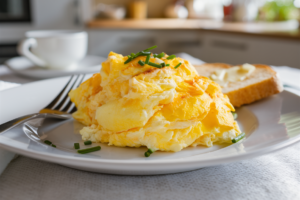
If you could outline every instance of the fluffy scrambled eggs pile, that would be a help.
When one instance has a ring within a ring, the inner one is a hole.
[[[80,87],[70,92],[69,96],[79,110],[72,115],[75,119],[86,125],[80,132],[83,140],[90,140],[94,142],[100,142],[122,147],[136,147],[145,146],[153,150],[172,151],[177,152],[188,146],[202,145],[210,147],[216,142],[227,142],[231,144],[231,140],[240,134],[239,128],[231,113],[234,109],[226,95],[222,94],[220,86],[206,77],[199,76],[193,66],[187,61],[181,58],[167,59],[167,55],[159,59],[151,56],[150,62],[159,64],[163,61],[168,66],[161,68],[156,68],[146,64],[142,67],[137,61],[145,61],[147,56],[141,56],[124,65],[128,57],[111,52],[106,60],[102,65],[101,71],[80,85]],[[178,63],[182,63],[178,68],[174,68]]]

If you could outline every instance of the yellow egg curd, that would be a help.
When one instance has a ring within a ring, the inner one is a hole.
[[[106,61],[102,65],[101,71],[84,82],[76,89],[71,91],[69,95],[71,99],[75,104],[78,110],[73,114],[74,118],[86,126],[80,132],[83,140],[90,140],[94,142],[100,142],[122,147],[136,147],[145,146],[152,150],[171,151],[177,152],[186,147],[201,145],[211,147],[215,143],[231,143],[231,140],[240,134],[239,128],[231,113],[234,109],[227,96],[222,93],[219,85],[206,77],[199,76],[193,66],[186,60],[179,58],[167,59],[167,55],[159,59],[151,56],[150,62],[160,64],[163,60],[168,67],[156,68],[147,64],[142,66],[137,62],[146,60],[146,56],[139,56],[128,63],[124,64],[128,57],[111,52]],[[180,67],[173,68],[181,63]]]

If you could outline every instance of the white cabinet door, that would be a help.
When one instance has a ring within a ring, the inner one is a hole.
[[[295,40],[272,38],[252,36],[245,36],[234,34],[230,34],[214,33],[206,32],[204,37],[205,41],[203,46],[204,50],[203,60],[210,62],[221,62],[234,64],[249,63],[258,63],[278,66],[283,65],[300,68],[300,40]]]
[[[300,40],[292,40],[284,39],[242,35],[238,34],[221,33],[195,30],[112,30],[99,29],[95,30],[89,30],[89,54],[98,55],[106,57],[110,51],[112,51],[126,55],[131,53],[140,51],[154,45],[159,47],[152,51],[156,53],[165,52],[168,54],[183,52],[190,54],[195,57],[199,58],[206,62],[220,62],[232,64],[253,63],[258,63],[278,66],[283,65],[300,68]]]
[[[104,30],[100,29],[98,30],[91,30],[87,33],[89,33],[89,53],[94,55],[98,55],[106,57],[110,51],[113,51],[120,54],[127,55],[133,52],[137,52],[147,48],[156,44],[155,35],[156,34],[150,33],[147,31],[142,31],[134,30],[136,31],[124,30]]]
[[[158,43],[161,45],[161,51],[163,51],[169,54],[170,55],[176,53],[184,52],[189,54],[195,57],[201,58],[203,49],[203,38],[202,34],[198,31],[188,30],[164,30],[166,31],[161,31],[157,38]]]
[[[152,51],[156,53],[165,52],[168,54],[172,54],[181,52],[185,52],[190,54],[196,57],[201,57],[201,52],[203,40],[201,34],[197,31],[189,31],[167,30],[105,30],[99,29],[97,30],[92,30],[88,31],[89,35],[89,53],[95,55],[106,56],[111,51],[112,51],[126,55],[131,53],[140,51],[154,45],[158,45],[158,48]]]

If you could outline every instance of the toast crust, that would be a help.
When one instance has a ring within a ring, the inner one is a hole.
[[[270,74],[270,78],[254,83],[238,89],[227,92],[223,92],[229,97],[231,104],[235,107],[239,107],[245,104],[249,104],[261,99],[265,98],[283,91],[283,87],[280,81],[277,76],[277,73],[270,67],[266,65],[258,64],[252,64],[257,68],[263,69],[268,73]],[[199,75],[209,76],[214,70],[223,68],[224,69],[232,67],[232,65],[221,63],[206,63],[202,65],[196,65],[195,67],[198,72],[201,72],[201,69],[206,69],[204,74],[199,73]],[[255,78],[255,75],[250,75],[247,79]],[[231,84],[239,84],[237,82]]]

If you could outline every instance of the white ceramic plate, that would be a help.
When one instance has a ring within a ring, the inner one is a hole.
[[[300,97],[287,91],[282,92],[282,93],[238,109],[238,122],[241,128],[246,134],[246,139],[238,143],[227,146],[215,146],[211,148],[199,147],[189,147],[180,152],[175,153],[167,152],[156,152],[148,158],[144,157],[145,148],[122,148],[100,144],[102,148],[101,151],[83,155],[77,154],[73,147],[74,142],[80,142],[82,147],[81,138],[77,131],[83,126],[72,120],[65,121],[45,120],[40,128],[36,129],[34,123],[38,124],[40,120],[33,122],[27,126],[21,126],[0,135],[0,147],[18,154],[83,170],[105,173],[118,174],[127,174],[144,175],[163,174],[180,172],[247,159],[262,155],[288,146],[300,140],[300,105],[299,107]],[[68,81],[69,77],[62,77],[60,78],[50,79],[26,84],[19,87],[0,92],[1,99],[0,106],[0,124],[17,117],[38,111],[50,102]],[[58,148],[54,148],[47,145],[40,141],[46,139],[52,141]]]
[[[44,69],[35,65],[28,59],[24,57],[18,57],[12,58],[6,61],[5,64],[7,67],[15,73],[19,75],[31,78],[40,79],[51,78],[65,76],[74,74],[91,73],[95,73],[99,71],[101,66],[101,63],[105,61],[106,59],[107,58],[96,56],[88,55],[80,61],[75,66],[70,69]]]

